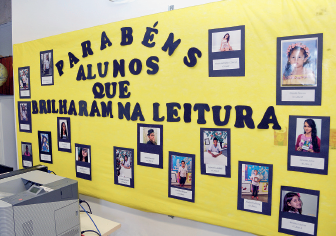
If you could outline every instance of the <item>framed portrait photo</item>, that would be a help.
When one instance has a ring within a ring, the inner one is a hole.
[[[19,85],[19,93],[20,99],[29,98],[31,98],[31,94],[30,92],[31,88],[30,81],[30,67],[28,66],[26,67],[21,67],[18,69]]]
[[[273,165],[269,164],[256,163],[250,162],[239,161],[238,174],[238,190],[237,209],[250,212],[267,215],[271,215],[272,188],[273,172]]]
[[[328,173],[329,142],[330,124],[330,117],[306,116],[289,116],[288,150],[288,160],[287,164],[288,170],[295,171],[327,175]]]
[[[40,68],[41,82],[41,86],[54,85],[54,77],[53,58],[53,50],[49,50],[45,51],[41,51],[40,54]]]
[[[319,191],[300,188],[285,186],[281,186],[280,197],[279,221],[278,228],[279,232],[288,234],[293,235],[305,236],[312,235],[316,236],[317,234],[318,219],[319,205],[319,199],[320,193]]]
[[[91,147],[90,145],[79,144],[75,143],[75,152],[76,172],[76,177],[92,181],[91,161],[92,156]]]
[[[163,125],[143,124],[137,124],[137,164],[139,165],[157,168],[163,168]]]
[[[39,150],[40,162],[50,163],[51,164],[53,163],[52,156],[52,147],[51,132],[47,131],[38,131]]]
[[[117,185],[121,185],[127,187],[134,188],[134,149],[125,148],[119,147],[114,147],[114,183]]]
[[[276,82],[277,93],[276,97],[277,105],[321,105],[322,72],[322,61],[323,39],[323,34],[313,34],[309,35],[305,35],[282,37],[277,38],[277,77]]]
[[[209,65],[209,77],[241,76],[245,76],[245,25],[225,28],[210,29],[208,33],[208,43]]]
[[[18,115],[19,127],[20,132],[26,132],[30,133],[32,132],[32,128],[31,111],[31,102],[18,102],[18,106],[17,107],[18,111]]]
[[[22,163],[23,168],[33,167],[32,149],[32,144],[28,142],[21,142],[22,161]]]
[[[195,155],[175,152],[169,152],[169,159],[168,180],[169,180],[168,187],[168,197],[177,199],[191,202],[195,202]]]
[[[231,177],[231,162],[230,158],[231,148],[230,129],[210,128],[200,128],[200,152],[201,170],[201,174],[210,175],[220,177]]]
[[[57,134],[58,140],[58,151],[69,152],[71,153],[71,133],[70,118],[68,117],[57,117],[57,124],[58,136]]]

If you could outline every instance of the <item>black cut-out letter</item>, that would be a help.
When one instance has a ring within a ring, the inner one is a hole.
[[[54,100],[51,101],[52,105],[52,113],[58,113],[58,109],[56,109],[56,103],[55,105],[56,101]]]
[[[49,100],[47,100],[47,112],[50,113],[51,113],[51,101]]]
[[[129,98],[131,94],[132,93],[128,92],[128,87],[126,87],[130,85],[129,81],[120,81],[118,82],[119,86],[119,98]]]
[[[80,100],[79,103],[79,116],[84,116],[82,115],[87,116],[88,116],[87,106],[87,102],[82,100]]]
[[[121,102],[118,102],[118,117],[119,119],[123,119],[124,116],[127,120],[130,120],[130,104],[131,103],[127,102],[124,107]]]
[[[167,122],[178,122],[180,121],[180,117],[178,115],[178,110],[175,108],[181,109],[181,107],[179,103],[168,103],[166,104],[167,108]]]
[[[158,34],[158,29],[153,28],[149,27],[146,27],[146,31],[142,42],[143,45],[150,48],[155,46],[155,42],[152,42],[154,38],[154,34]],[[156,22],[153,27],[157,27],[156,26],[158,22]],[[148,42],[150,41],[151,43]]]
[[[147,74],[152,75],[156,74],[159,70],[159,68],[158,64],[154,63],[154,61],[158,63],[159,62],[159,58],[155,56],[152,56],[148,58],[146,62],[147,67],[151,69],[150,71],[148,68],[147,73]]]
[[[38,108],[37,101],[36,100],[32,100],[32,114],[38,114]]]
[[[116,60],[113,61],[113,76],[114,78],[117,77],[119,71],[122,77],[125,77],[125,61],[126,60],[122,59],[121,58],[120,63]]]
[[[166,116],[159,117],[159,108],[160,104],[158,103],[153,103],[153,120],[156,121],[164,121],[165,117]]]
[[[45,100],[39,100],[40,114],[47,114],[46,104]]]
[[[92,77],[92,65],[90,64],[87,65],[88,71],[87,79],[95,79],[96,78],[96,74],[95,73]]]
[[[93,52],[91,48],[91,44],[90,40],[86,41],[85,41],[81,43],[83,55],[81,56],[84,58],[88,56],[89,55],[93,55]]]
[[[86,75],[85,74],[83,65],[81,65],[78,70],[78,73],[76,79],[76,80],[80,81],[78,80],[86,80]]]
[[[109,98],[113,98],[116,94],[116,90],[117,84],[116,82],[112,82],[112,83],[107,82],[106,84],[105,82],[105,89],[106,97]],[[113,88],[113,92],[111,95],[110,91],[110,87],[111,83]]]
[[[220,106],[214,106],[212,107],[213,113],[213,120],[215,124],[215,125],[220,126],[224,126],[229,122],[230,116],[230,112],[232,108],[232,107],[228,105],[224,107],[225,111],[225,117],[224,121],[221,121],[220,116],[220,111],[222,107]]]
[[[235,107],[236,111],[236,121],[234,126],[237,128],[243,128],[245,127],[244,122],[248,128],[253,129],[255,128],[254,122],[252,118],[252,114],[253,112],[251,107],[247,106],[237,106]],[[244,110],[246,113],[246,115],[244,115]]]
[[[99,117],[101,116],[100,112],[97,105],[97,101],[96,103],[95,99],[92,103],[90,114],[90,117],[94,117],[95,115]]]
[[[109,62],[104,62],[104,73],[102,73],[102,63],[99,63],[97,64],[99,76],[102,78],[106,77],[108,69]]]
[[[100,99],[105,97],[104,91],[104,87],[103,84],[102,84],[98,82],[94,84],[92,89],[93,95],[94,93],[94,98],[98,98]]]
[[[178,47],[181,42],[181,39],[179,39],[174,42],[174,34],[172,33],[170,33],[163,47],[162,46],[162,50],[166,52],[168,48],[168,55],[171,56],[174,52],[177,47]]]
[[[188,58],[185,56],[183,60],[184,60],[184,64],[189,67],[194,67],[197,63],[197,59],[195,55],[196,53],[197,57],[201,58],[202,54],[200,50],[194,47],[193,47],[189,49],[187,55],[188,53]],[[189,62],[188,60],[189,57]]]
[[[60,77],[61,76],[64,74],[63,69],[64,65],[64,61],[63,60],[59,60],[61,61],[58,61],[55,65],[58,71]]]
[[[103,117],[107,117],[109,114],[110,118],[113,118],[112,111],[112,102],[110,101],[109,100],[107,106],[105,102],[101,102],[102,116]]]
[[[62,100],[59,100],[59,114],[67,114],[67,105],[66,107],[67,103],[67,101],[65,98],[62,102]]]
[[[133,32],[132,28],[130,27],[125,27],[121,28],[121,41],[120,45],[122,45],[123,46],[132,44],[133,40],[132,32]]]
[[[208,104],[195,104],[194,107],[194,111],[198,111],[198,116],[197,123],[200,124],[206,124],[206,121],[204,117],[204,111],[210,112],[210,108]]]
[[[142,113],[141,108],[139,103],[136,103],[135,108],[134,106],[133,112],[131,118],[132,121],[135,121],[139,118],[140,121],[145,121],[144,117]]]
[[[109,48],[112,44],[111,41],[110,41],[105,32],[106,31],[103,31],[101,37],[101,43],[100,50],[102,50],[106,48],[106,44],[108,44]]]
[[[274,108],[273,106],[269,106],[266,111],[260,123],[258,124],[257,128],[260,129],[269,129],[269,124],[271,123],[273,124],[272,128],[276,130],[281,130],[281,127],[278,122],[276,117]]]
[[[71,100],[69,107],[68,112],[69,115],[73,115],[77,116],[77,113],[74,100]]]
[[[79,59],[70,52],[68,54],[69,58],[70,66],[71,69],[74,65],[75,63],[76,65],[79,61]]]
[[[140,60],[135,58],[134,60],[133,58],[129,64],[129,68],[130,72],[134,75],[137,75],[141,73],[142,69],[142,64]],[[136,64],[136,70],[134,67]]]
[[[189,103],[185,103],[184,106],[184,122],[186,123],[190,123],[191,121],[191,113],[192,105]]]

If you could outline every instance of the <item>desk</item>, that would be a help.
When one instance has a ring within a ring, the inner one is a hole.
[[[91,217],[97,226],[100,231],[102,236],[107,236],[114,232],[121,227],[121,224],[112,221],[95,215],[90,214]],[[91,220],[85,212],[80,212],[80,217],[81,231],[88,230],[93,230],[97,231],[94,225]],[[87,232],[83,235],[88,236],[97,236],[97,234],[92,232]]]
[[[208,164],[217,165],[227,166],[227,157],[222,154],[215,158],[216,157],[212,157],[212,155],[210,153],[206,152],[204,152],[204,164]],[[214,154],[218,154],[219,153],[213,152]]]
[[[131,180],[132,176],[132,169],[127,169],[121,166],[120,172],[120,176],[123,177],[130,178]]]

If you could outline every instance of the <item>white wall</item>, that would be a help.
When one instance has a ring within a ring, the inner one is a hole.
[[[9,22],[8,23],[0,25],[0,55],[6,57],[4,56],[9,56],[13,55],[12,50],[12,24],[13,23]]]

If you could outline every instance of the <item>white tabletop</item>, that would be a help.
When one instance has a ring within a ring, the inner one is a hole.
[[[121,165],[120,174],[121,177],[132,178],[132,171],[131,167],[130,169],[127,169],[122,166]]]
[[[114,232],[121,227],[121,224],[95,215],[90,214],[91,217],[97,226],[102,236],[107,236]],[[92,230],[97,231],[96,227],[94,225],[89,217],[85,212],[80,212],[80,217],[81,231],[88,230]],[[92,232],[88,232],[84,233],[85,236],[89,236],[93,235],[97,236],[97,234]]]
[[[216,157],[213,157],[210,153],[206,152],[204,152],[204,164],[208,164],[217,165],[227,166],[227,157],[222,154]],[[217,154],[219,153],[213,152],[213,154]]]

